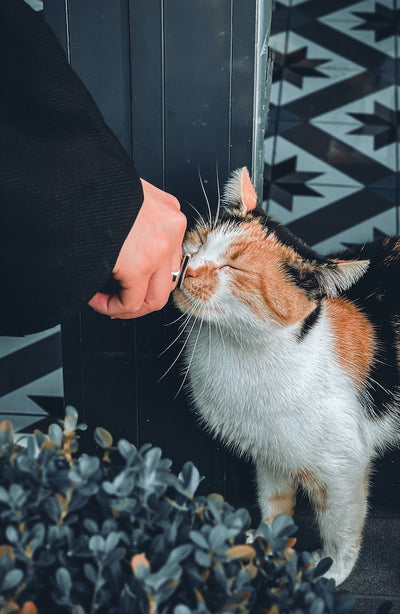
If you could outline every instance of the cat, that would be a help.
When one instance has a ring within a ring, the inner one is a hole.
[[[247,168],[234,171],[225,188],[221,204],[214,221],[201,220],[186,234],[183,250],[192,257],[184,281],[174,292],[174,302],[187,317],[186,361],[190,393],[201,420],[208,429],[240,454],[251,458],[255,464],[259,506],[263,520],[269,523],[280,513],[293,514],[298,487],[306,491],[314,508],[323,544],[322,551],[315,558],[329,556],[334,561],[326,576],[335,579],[337,586],[348,577],[358,557],[366,512],[371,463],[378,453],[398,442],[400,430],[400,392],[399,383],[400,347],[400,239],[392,238],[348,249],[335,256],[320,256],[259,208]]]

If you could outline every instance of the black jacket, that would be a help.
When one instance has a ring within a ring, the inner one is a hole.
[[[62,48],[40,13],[36,13],[21,0],[0,0],[0,335],[15,335],[38,331],[59,323],[64,315],[72,309],[87,302],[108,280],[122,244],[140,208],[143,198],[140,180],[131,161],[114,135],[106,125],[95,103],[67,62]]]

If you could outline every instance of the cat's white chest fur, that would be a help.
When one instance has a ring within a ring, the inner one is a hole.
[[[332,456],[338,453],[338,445],[346,455],[346,446],[359,446],[359,439],[357,413],[360,409],[354,390],[332,356],[331,341],[325,318],[321,317],[320,322],[302,342],[298,340],[293,329],[283,329],[271,335],[267,325],[263,336],[261,330],[247,338],[240,338],[228,330],[221,333],[216,326],[204,324],[198,334],[192,333],[186,353],[189,364],[190,384],[195,405],[202,419],[211,430],[240,452],[290,470],[319,463],[319,450],[326,452],[331,448]]]

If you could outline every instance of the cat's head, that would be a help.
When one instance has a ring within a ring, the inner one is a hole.
[[[270,321],[279,326],[289,326],[303,320],[313,311],[319,301],[326,296],[334,296],[349,287],[363,275],[368,267],[368,261],[341,261],[321,257],[266,214],[257,204],[257,196],[245,167],[234,172],[224,189],[221,210],[216,220],[209,224],[202,220],[186,235],[182,251],[191,255],[189,266],[181,289],[174,290],[174,301],[182,311],[208,321],[231,324],[236,321]]]

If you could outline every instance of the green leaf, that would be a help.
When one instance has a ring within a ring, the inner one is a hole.
[[[330,557],[326,557],[322,559],[318,562],[318,563],[314,570],[314,577],[316,578],[325,574],[331,567],[333,563],[333,561]]]
[[[173,549],[170,553],[167,560],[167,564],[178,563],[182,561],[190,555],[194,548],[191,544],[183,544]]]
[[[24,573],[19,569],[14,569],[7,572],[3,581],[1,585],[1,591],[4,593],[10,592],[10,591],[15,589],[21,582],[23,579]]]
[[[226,544],[227,540],[231,537],[232,530],[227,528],[223,524],[219,524],[214,526],[211,531],[209,537],[209,541],[212,546],[213,550],[216,551],[222,546],[226,549],[227,545]],[[236,533],[236,531],[233,532]]]
[[[72,406],[71,405],[67,405],[65,409],[66,418],[68,416],[70,416],[72,420],[72,418],[75,418],[76,422],[78,419],[78,413],[76,409]]]
[[[260,536],[261,536],[266,542],[271,543],[272,536],[271,535],[271,527],[264,522],[261,522],[255,533],[255,537]]]
[[[109,553],[112,550],[118,545],[120,539],[120,535],[116,532],[111,532],[107,537],[105,541],[105,552]]]
[[[78,419],[78,413],[73,407],[69,406],[66,409],[66,415],[64,421],[64,431],[68,433],[74,432],[76,428]]]
[[[272,525],[272,531],[275,538],[285,538],[291,536],[297,529],[296,525],[294,524],[293,519],[289,516],[284,514],[280,514],[274,518]]]
[[[20,535],[18,530],[15,526],[11,525],[8,525],[5,532],[7,540],[12,544],[16,544],[18,543],[20,539]]]
[[[324,614],[325,610],[325,604],[323,600],[323,599],[317,597],[313,602],[311,605],[310,610],[309,609],[310,614]]]
[[[108,449],[112,447],[113,441],[112,435],[105,429],[101,427],[97,427],[95,430],[94,435],[95,442],[103,449]]]
[[[56,570],[56,579],[57,585],[60,591],[64,596],[69,597],[70,592],[72,587],[72,582],[71,577],[69,572],[66,568],[62,567]]]
[[[189,536],[192,542],[199,546],[199,547],[204,549],[209,550],[209,544],[201,533],[197,531],[190,531]]]
[[[195,550],[194,555],[195,560],[199,565],[207,568],[211,566],[212,559],[211,558],[209,554],[204,552],[203,550]]]
[[[83,520],[83,524],[86,530],[90,533],[97,533],[99,530],[98,523],[94,520],[91,518],[86,518]]]
[[[84,563],[84,572],[85,576],[92,584],[96,584],[97,580],[97,571],[94,566],[88,563]]]
[[[193,496],[198,487],[200,480],[200,476],[199,472],[195,466],[192,462],[187,462],[183,467],[181,472],[179,476],[183,484],[185,489],[189,495],[189,496]]]
[[[81,474],[88,478],[89,478],[99,469],[100,465],[100,459],[94,456],[90,456],[86,454],[82,454],[79,460],[79,467]]]
[[[137,449],[128,441],[124,439],[120,439],[122,440],[119,440],[117,446],[119,451],[121,455],[125,460],[129,462],[130,461],[137,455]]]
[[[144,460],[144,464],[148,473],[153,473],[156,469],[161,457],[162,453],[160,448],[156,447],[152,447],[146,454]]]
[[[9,495],[8,491],[5,488],[0,486],[0,502],[5,503],[9,503]]]
[[[47,439],[47,438],[39,429],[35,429],[34,432],[34,437],[36,441],[37,446],[40,450],[40,448]]]
[[[49,438],[55,443],[57,447],[61,448],[62,444],[63,436],[63,432],[59,425],[55,424],[51,424],[48,429]]]
[[[59,520],[61,514],[61,510],[58,501],[52,496],[47,499],[46,499],[44,503],[44,507],[46,512],[53,522],[57,524]]]
[[[89,543],[89,549],[96,553],[100,552],[104,552],[105,548],[105,542],[102,536],[98,535],[95,535],[90,538]]]
[[[250,523],[250,516],[248,510],[242,508],[238,508],[233,514],[229,521],[229,526],[235,528],[239,531],[246,529]]]
[[[10,487],[9,492],[10,500],[13,506],[19,508],[23,506],[25,502],[27,497],[27,492],[26,494],[24,490],[18,483],[13,483]]]

